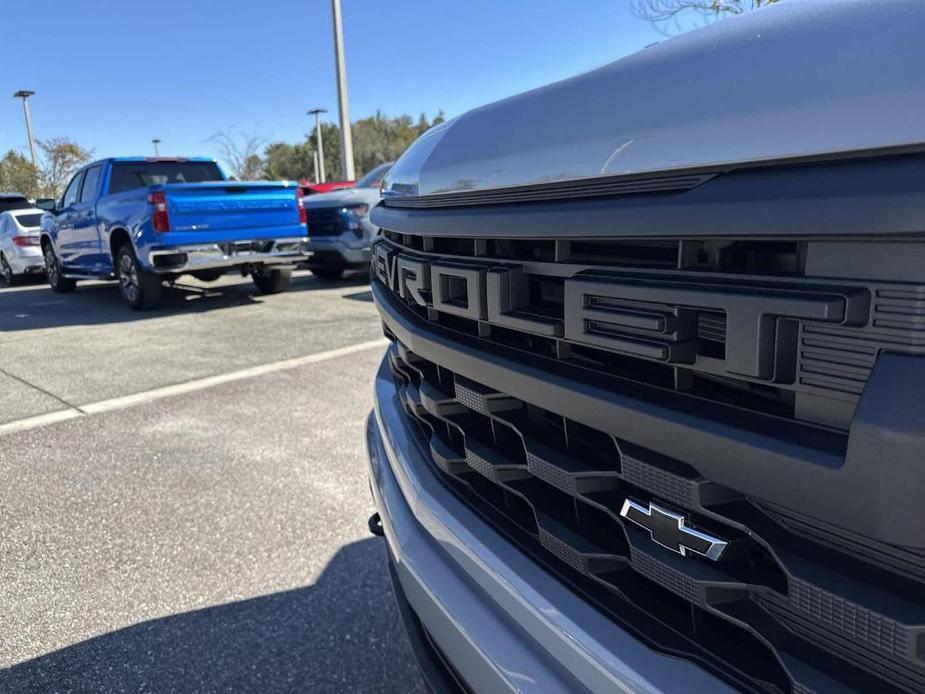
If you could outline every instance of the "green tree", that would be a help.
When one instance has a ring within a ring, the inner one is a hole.
[[[374,116],[357,121],[353,126],[353,132],[355,163],[359,175],[370,170],[379,164],[397,159],[418,137],[435,124],[443,121],[443,115],[440,111],[431,123],[425,114],[421,114],[416,123],[407,115],[390,118],[378,111]]]
[[[344,176],[341,165],[341,143],[339,126],[333,123],[322,122],[321,127],[326,178],[330,181],[343,180]],[[317,149],[316,139],[316,131],[314,127],[308,137],[308,143],[313,154]],[[313,167],[311,179],[316,181]]]
[[[352,124],[356,176],[361,176],[379,164],[397,159],[412,142],[428,129],[444,120],[442,110],[430,122],[424,113],[415,121],[406,115],[390,118],[378,112],[372,117],[358,120]],[[263,152],[264,176],[271,180],[284,179],[317,181],[314,159],[317,147],[314,127],[303,142],[295,144],[275,142],[267,146]],[[342,179],[340,129],[335,123],[321,123],[326,177],[329,181]]]
[[[264,152],[265,170],[265,176],[270,180],[287,180],[314,179],[314,173],[313,148],[307,141],[294,145],[282,142],[271,143]]]
[[[0,160],[0,191],[10,191],[22,193],[28,197],[39,197],[39,175],[37,170],[25,156],[11,149]]]
[[[92,151],[83,148],[73,141],[66,138],[59,137],[46,140],[39,140],[38,144],[42,152],[42,163],[39,174],[39,196],[59,198],[63,191],[64,187],[77,169],[92,159]]]
[[[633,0],[631,7],[636,16],[650,23],[663,34],[670,35],[681,33],[686,30],[731,15],[740,14],[780,1],[778,0]]]
[[[317,181],[318,176],[315,170],[316,133],[314,127],[302,143],[294,144],[279,142],[273,143],[266,148],[264,155],[266,162],[266,174],[269,179],[306,180]],[[337,125],[330,123],[322,123],[322,141],[324,156],[326,178],[330,181],[341,179],[340,144],[340,131]]]

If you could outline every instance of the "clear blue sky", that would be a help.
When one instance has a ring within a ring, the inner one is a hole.
[[[151,137],[161,137],[161,154],[218,155],[209,137],[219,130],[256,133],[270,140],[300,141],[310,125],[305,110],[316,105],[329,109],[328,119],[337,120],[330,1],[161,0],[151,3],[128,0],[3,0],[4,30],[0,50],[0,154],[10,148],[28,152],[20,102],[10,97],[17,88],[37,91],[31,102],[36,138],[70,137],[100,156],[151,153]],[[441,108],[449,117],[481,104],[604,64],[663,38],[631,14],[627,0],[342,0],[352,121],[380,110],[388,115],[434,113]]]

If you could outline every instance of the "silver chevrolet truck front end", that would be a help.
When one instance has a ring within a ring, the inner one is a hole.
[[[925,407],[925,124],[916,115],[925,108],[925,4],[909,0],[801,2],[793,0],[706,27],[583,75],[474,110],[427,132],[397,161],[371,219],[382,230],[371,256],[372,292],[390,345],[375,380],[375,408],[367,427],[371,485],[378,515],[371,527],[386,537],[393,583],[423,674],[436,690],[577,692],[772,692],[925,691]]]

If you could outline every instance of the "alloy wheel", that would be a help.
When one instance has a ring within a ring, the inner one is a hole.
[[[127,253],[123,253],[120,258],[119,271],[119,276],[120,286],[124,297],[130,302],[134,302],[138,300],[139,284],[138,269],[131,255]]]
[[[4,256],[0,255],[0,271],[2,271],[3,281],[10,287],[13,283],[13,272],[11,267],[8,262]]]
[[[59,271],[56,258],[53,250],[50,246],[46,246],[45,249],[44,254],[46,270],[50,284],[54,286],[58,283],[59,275]]]

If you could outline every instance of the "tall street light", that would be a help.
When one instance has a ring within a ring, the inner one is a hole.
[[[322,183],[326,182],[326,176],[323,149],[323,142],[320,117],[321,113],[326,113],[326,109],[318,108],[307,111],[307,115],[315,115],[316,131],[317,155],[316,174],[317,182]]]
[[[346,180],[355,180],[351,125],[349,116],[344,54],[341,9],[340,0],[332,0],[332,4],[338,95],[339,117],[341,141],[341,155],[342,171]]]
[[[159,138],[154,138],[150,141],[152,142],[154,147],[155,157],[159,157],[159,145],[161,141]]]
[[[31,116],[27,99],[36,93],[34,91],[24,90],[19,90],[14,93],[13,98],[22,98],[25,121],[31,156],[32,164],[35,171],[37,171],[37,158],[31,120]]]

